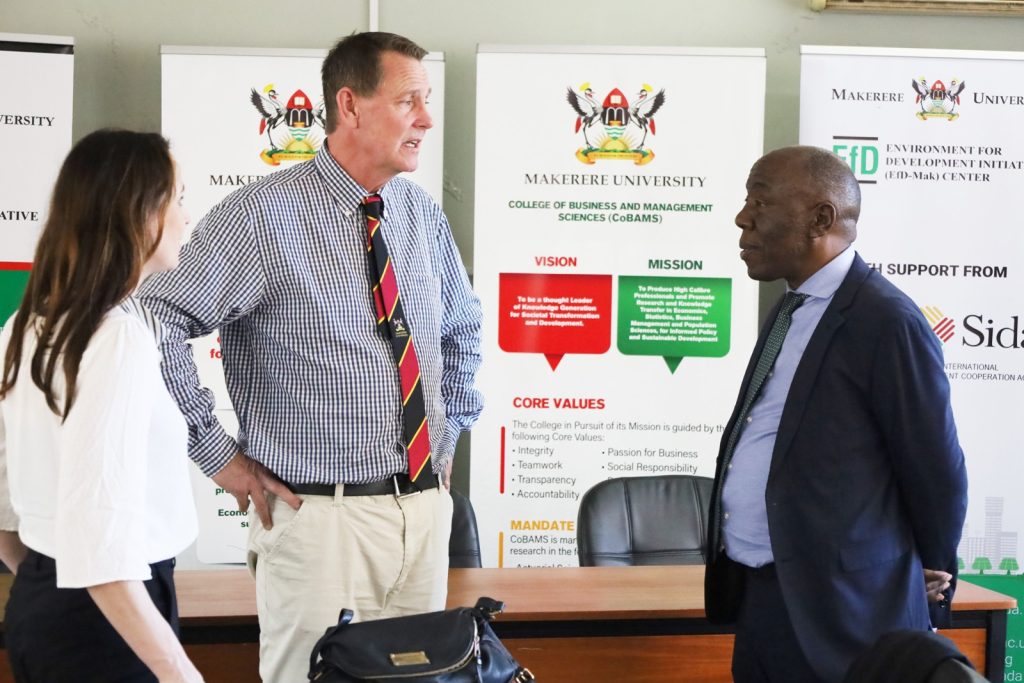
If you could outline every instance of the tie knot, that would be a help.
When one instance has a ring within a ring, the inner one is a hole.
[[[808,297],[808,295],[789,290],[785,295],[784,299],[779,312],[779,315],[791,315]]]
[[[383,209],[383,199],[378,193],[365,197],[362,201],[363,208],[368,218],[380,219]]]

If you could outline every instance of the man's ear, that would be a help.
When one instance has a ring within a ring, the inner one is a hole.
[[[813,238],[819,238],[825,236],[836,224],[838,213],[835,205],[830,202],[821,202],[812,209],[812,218],[810,230],[810,236]]]
[[[356,95],[349,87],[346,86],[339,89],[335,95],[335,101],[338,113],[338,125],[351,128],[358,127],[359,119],[359,112],[358,99]]]

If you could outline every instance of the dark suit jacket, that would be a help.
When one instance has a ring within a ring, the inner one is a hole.
[[[797,636],[808,660],[825,680],[840,681],[852,659],[884,633],[900,629],[926,629],[930,622],[921,566],[957,573],[956,554],[966,510],[966,473],[952,415],[940,344],[913,301],[857,257],[812,335],[796,371],[781,418],[765,493],[770,537],[779,583]],[[733,622],[743,593],[743,571],[722,552],[720,521],[724,448],[754,367],[775,316],[774,310],[761,332],[720,449],[711,508],[705,598],[708,617],[716,622]]]

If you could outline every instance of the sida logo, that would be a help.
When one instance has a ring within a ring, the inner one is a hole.
[[[999,321],[984,315],[972,314],[964,317],[962,323],[964,328],[962,344],[969,347],[1016,349],[1024,348],[1024,323],[1019,315],[1010,316],[1008,320]]]
[[[653,88],[644,83],[631,106],[621,89],[613,88],[598,106],[589,82],[581,84],[577,92],[568,87],[566,100],[576,113],[575,133],[582,134],[585,146],[577,149],[576,156],[582,163],[593,164],[599,159],[628,159],[639,165],[647,164],[654,159],[654,151],[645,148],[648,134],[657,134],[654,116],[665,103],[665,92],[663,88],[652,96]],[[600,124],[600,130],[593,131]]]
[[[325,109],[323,100],[314,108],[307,95],[301,90],[296,90],[286,102],[282,103],[273,84],[267,84],[261,94],[252,87],[249,100],[260,114],[259,135],[266,134],[270,146],[260,153],[260,158],[269,165],[278,166],[283,161],[303,161],[313,158],[322,144],[325,125]]]
[[[944,315],[938,308],[931,306],[922,306],[920,309],[931,326],[933,331],[940,341],[944,344],[950,340],[954,335],[956,327],[954,320]]]
[[[951,122],[960,116],[955,110],[960,103],[960,94],[964,91],[965,83],[952,79],[948,90],[942,81],[937,80],[929,87],[925,78],[921,77],[918,81],[912,81],[912,86],[916,94],[915,103],[920,106],[920,111],[915,115],[922,120],[933,118],[944,118]]]

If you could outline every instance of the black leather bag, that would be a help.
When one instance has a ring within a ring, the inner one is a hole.
[[[347,609],[342,611],[338,625],[329,629],[316,645],[311,655],[309,679],[318,683],[352,683],[372,681],[402,681],[406,683],[525,683],[536,680],[528,670],[519,665],[493,632],[488,623],[505,608],[503,603],[482,596],[474,608],[465,608],[350,624],[354,613]]]

